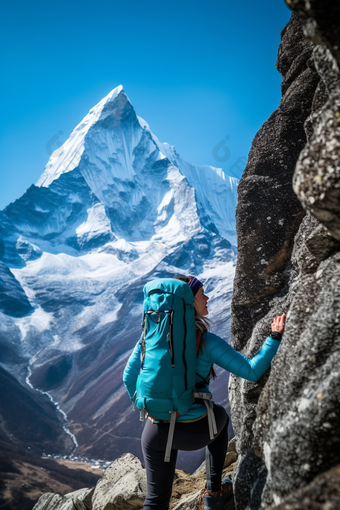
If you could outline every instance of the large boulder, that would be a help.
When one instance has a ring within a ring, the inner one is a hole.
[[[287,322],[281,346],[269,372],[256,384],[231,377],[229,393],[233,425],[238,441],[239,459],[235,475],[235,497],[238,510],[267,508],[271,505],[283,505],[287,497],[310,485],[309,494],[312,499],[312,487],[323,473],[340,463],[340,304],[339,167],[340,155],[338,113],[340,118],[340,83],[337,57],[340,44],[340,30],[335,28],[339,7],[332,2],[289,0],[288,4],[297,9],[283,33],[277,66],[283,75],[283,97],[279,107],[256,135],[244,175],[241,180],[237,217],[239,252],[233,300],[233,322],[234,346],[250,357],[255,354],[269,332],[272,317],[287,311]],[[304,131],[293,146],[290,125],[295,125],[296,134]],[[329,508],[336,508],[331,501],[336,497],[340,508],[339,494],[333,491],[329,499]],[[314,508],[308,505],[303,506],[277,506],[281,509]],[[268,143],[271,149],[272,165],[268,165]],[[284,109],[286,116],[279,114],[287,101],[291,107]],[[327,508],[327,494],[323,494],[325,505],[316,508]],[[289,171],[283,172],[281,167],[288,162]],[[301,204],[294,203],[294,190]],[[272,198],[272,206],[265,200],[266,196]],[[277,186],[279,179],[284,183],[282,189]],[[290,157],[284,156],[288,146]],[[264,182],[262,190],[258,182]]]
[[[111,464],[97,484],[92,499],[92,510],[126,510],[142,508],[146,493],[146,475],[145,471],[139,459],[128,453],[123,455]]]
[[[62,496],[58,494],[50,493],[46,493],[41,496],[36,504],[32,510],[92,510],[92,506],[91,499],[95,488],[89,489],[85,488],[65,495],[66,496]]]

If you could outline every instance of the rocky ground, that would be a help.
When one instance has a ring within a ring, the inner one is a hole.
[[[139,460],[131,454],[125,454],[111,464],[95,487],[70,493],[63,496],[55,493],[43,494],[35,506],[33,510],[110,510],[141,509],[146,493],[146,479],[145,470]],[[181,470],[176,470],[170,507],[171,510],[203,510],[204,506],[205,470],[205,461],[192,476]],[[237,458],[235,440],[230,440],[225,462],[224,476],[232,477]],[[225,506],[226,510],[235,510],[233,499]]]
[[[145,470],[139,460],[131,454],[125,454],[111,464],[97,483],[95,487],[83,489],[63,495],[55,493],[47,493],[40,497],[33,510],[141,510],[146,492],[146,481]],[[336,467],[322,474],[312,483],[297,491],[286,498],[278,505],[271,506],[268,510],[338,510],[340,493],[340,468]],[[181,470],[176,470],[170,506],[170,510],[204,510],[205,463],[203,463],[192,476]],[[232,439],[228,446],[223,475],[233,480],[238,456],[236,450],[236,440]],[[225,505],[224,510],[236,510],[234,498]]]

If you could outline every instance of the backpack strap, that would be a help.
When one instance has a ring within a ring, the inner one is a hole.
[[[205,405],[207,409],[207,413],[209,432],[210,438],[212,441],[217,434],[217,427],[214,413],[213,408],[213,404],[211,400],[212,396],[213,395],[209,392],[194,392],[193,395],[195,399],[199,399],[202,400]]]
[[[175,411],[171,411],[171,416],[169,429],[166,447],[165,454],[164,462],[170,462],[170,458],[172,447],[173,441],[174,431],[176,420],[176,413]]]
[[[186,303],[184,298],[182,298],[183,306],[183,321],[184,331],[183,350],[182,356],[183,358],[183,362],[185,369],[185,390],[189,389],[188,388],[188,376],[187,372],[188,372],[187,362],[185,356],[187,338],[187,334],[186,315]]]
[[[208,422],[210,437],[212,441],[217,434],[218,433],[217,428],[215,417],[213,409],[213,405],[211,401],[212,400],[204,400],[207,410]]]

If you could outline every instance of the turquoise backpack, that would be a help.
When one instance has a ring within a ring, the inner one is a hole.
[[[195,388],[196,364],[196,332],[192,290],[186,282],[171,278],[161,278],[148,283],[144,286],[143,321],[142,326],[143,330],[140,342],[141,346],[141,370],[137,380],[135,404],[141,412],[142,421],[148,415],[156,420],[170,421],[168,440],[165,456],[165,461],[170,461],[170,457],[175,423],[177,416],[186,414],[196,399],[202,399],[207,407],[210,433],[212,439],[217,432],[210,400],[212,396],[210,393],[198,393]]]

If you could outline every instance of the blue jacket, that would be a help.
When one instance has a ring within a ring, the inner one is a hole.
[[[234,349],[224,340],[220,337],[212,333],[208,332],[202,336],[204,348],[199,351],[197,358],[196,372],[202,377],[196,376],[196,383],[200,382],[208,377],[212,364],[215,364],[221,367],[239,377],[252,381],[256,381],[260,379],[265,372],[269,369],[272,360],[278,349],[281,342],[268,337],[259,352],[251,359],[249,359]],[[140,370],[140,342],[138,341],[129,359],[124,371],[123,380],[131,400],[136,390],[136,383]],[[199,404],[193,404],[189,411],[184,415],[179,417],[176,421],[181,421],[194,420],[206,414],[206,406]],[[209,391],[209,386],[207,385],[204,390],[199,391]]]

